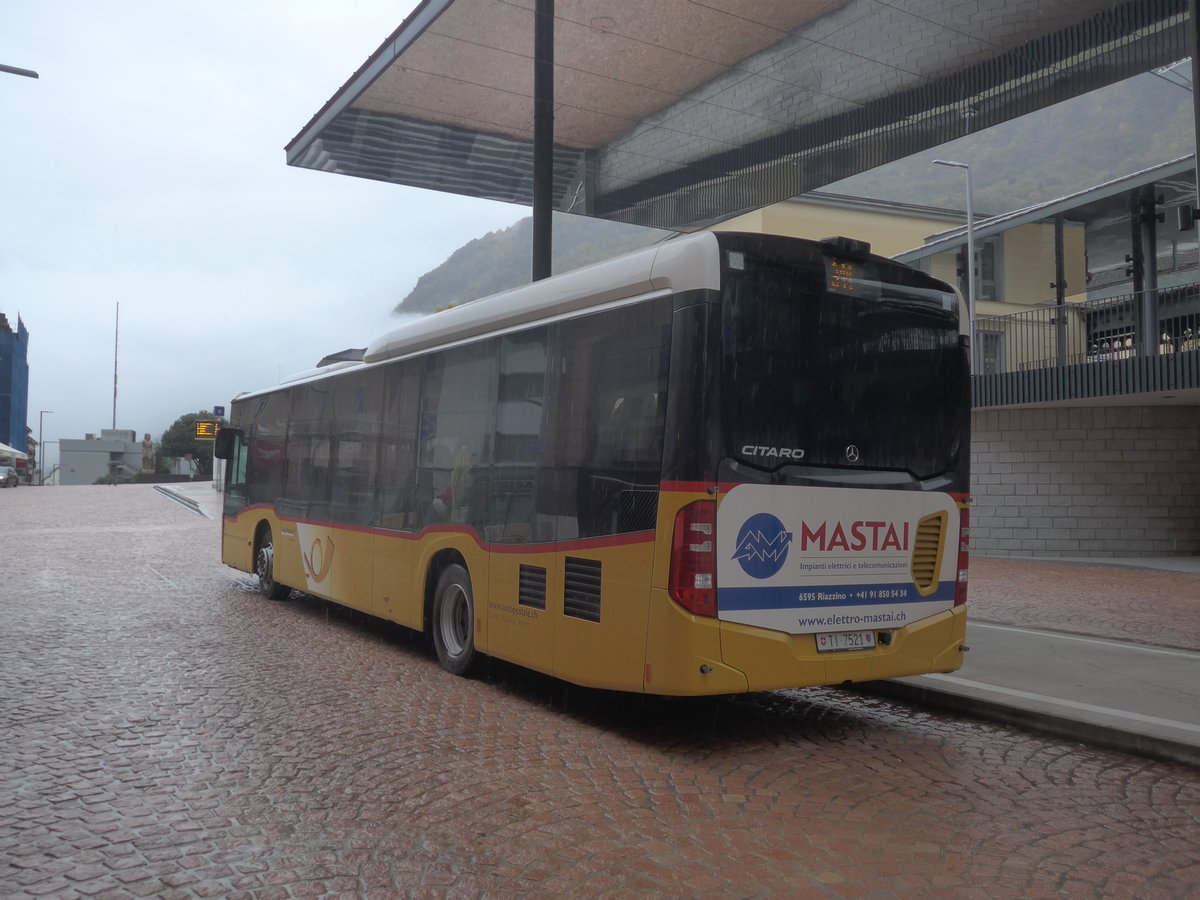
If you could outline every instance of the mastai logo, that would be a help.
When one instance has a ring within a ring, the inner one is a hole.
[[[748,518],[739,531],[736,551],[733,558],[737,560],[745,572],[753,578],[766,579],[780,571],[786,559],[793,536],[778,518],[768,513],[759,513]]]

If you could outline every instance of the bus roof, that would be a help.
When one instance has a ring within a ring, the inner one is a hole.
[[[278,385],[240,393],[234,400],[271,392],[280,388],[350,370],[559,319],[568,318],[608,306],[624,304],[667,293],[720,288],[720,270],[715,233],[701,232],[670,237],[659,244],[418,318],[383,335],[368,344],[362,361],[340,360],[285,377]]]
[[[366,363],[378,362],[539,323],[569,317],[601,307],[629,302],[657,293],[719,288],[720,278],[716,236],[708,231],[671,238],[659,244],[439,312],[398,328],[370,343],[364,356]]]

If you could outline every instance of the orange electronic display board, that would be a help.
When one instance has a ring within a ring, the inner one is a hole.
[[[195,421],[195,439],[203,441],[215,441],[219,427],[218,421],[202,420]]]

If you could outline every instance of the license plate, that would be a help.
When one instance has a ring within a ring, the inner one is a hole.
[[[876,646],[875,631],[860,631],[854,632],[815,633],[816,645],[818,652],[833,652],[872,649]]]

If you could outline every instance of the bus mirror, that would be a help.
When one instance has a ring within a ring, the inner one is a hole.
[[[242,436],[242,430],[224,427],[217,432],[214,447],[214,457],[221,459],[230,459],[234,454],[236,443]]]

